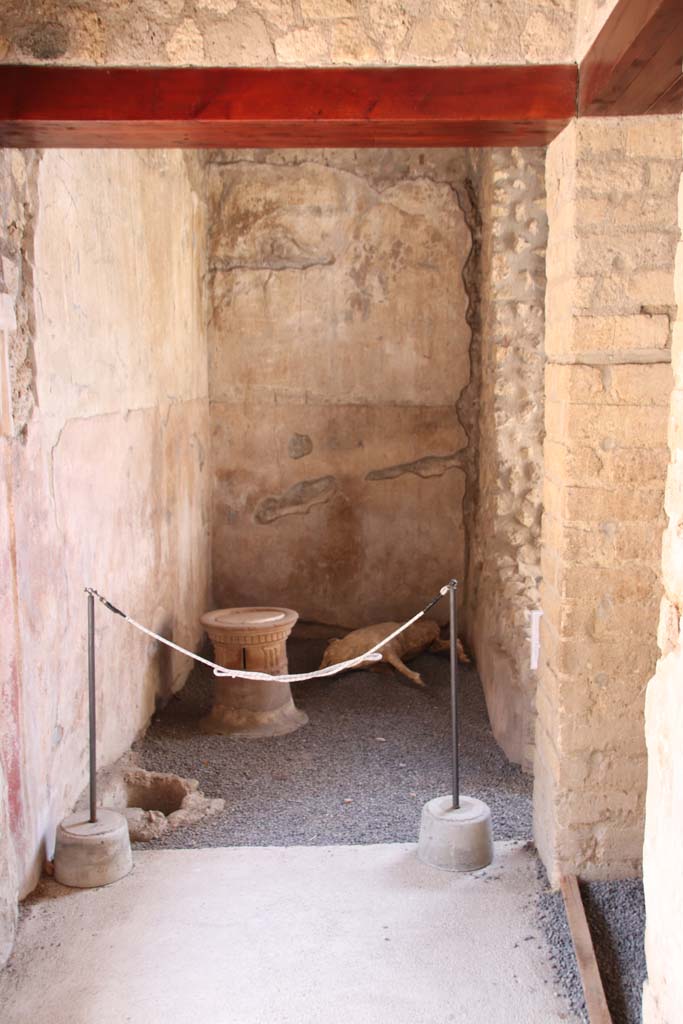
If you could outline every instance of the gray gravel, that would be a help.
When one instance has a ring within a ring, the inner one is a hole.
[[[175,831],[155,843],[153,848],[240,845],[323,845],[416,841],[422,804],[436,795],[450,792],[449,671],[447,657],[425,654],[413,662],[428,683],[424,691],[393,673],[355,672],[330,680],[311,681],[293,686],[296,703],[309,714],[310,724],[287,736],[258,740],[202,735],[197,722],[210,708],[212,681],[211,670],[197,669],[182,692],[157,716],[142,742],[137,745],[143,767],[197,778],[206,796],[225,798],[226,812],[197,825]],[[461,782],[464,793],[483,799],[491,808],[496,839],[527,838],[531,836],[531,778],[506,760],[491,734],[480,684],[473,668],[461,666]],[[318,665],[325,641],[292,639],[288,645],[290,672],[306,671]]]
[[[580,887],[606,996],[614,1024],[641,1024],[642,987],[646,976],[644,945],[645,911],[642,881],[636,879],[618,881],[582,883]],[[551,961],[558,983],[568,998],[572,1009],[588,1024],[587,1016],[579,974],[561,894],[549,890],[543,869],[539,868],[546,885],[539,901],[539,913],[542,927],[549,939],[552,950]]]

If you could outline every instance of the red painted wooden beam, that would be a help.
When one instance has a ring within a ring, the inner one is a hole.
[[[574,115],[577,78],[576,65],[494,67],[323,69],[198,69],[63,68],[36,66],[0,66],[0,145],[27,147],[262,147],[482,146],[546,145]]]
[[[676,113],[683,110],[683,0],[619,0],[581,64],[579,92],[579,111],[581,115],[602,116]]]

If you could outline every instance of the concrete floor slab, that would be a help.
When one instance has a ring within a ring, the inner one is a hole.
[[[138,851],[133,873],[113,886],[94,890],[68,890],[50,881],[25,909],[15,952],[0,980],[2,1024],[222,1024],[548,1024],[578,1021],[554,990],[547,947],[535,919],[535,898],[540,885],[533,852],[523,843],[497,843],[494,864],[473,876],[445,873],[418,862],[413,844],[356,846]]]

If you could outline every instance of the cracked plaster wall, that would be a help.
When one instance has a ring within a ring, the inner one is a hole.
[[[547,225],[545,201],[545,150],[532,149],[494,150],[479,153],[481,229],[480,275],[481,283],[481,387],[478,411],[478,482],[475,513],[469,552],[469,636],[484,687],[492,730],[509,758],[530,769],[533,763],[536,673],[530,669],[529,610],[539,607],[542,478],[545,264]]]
[[[354,626],[410,615],[452,575],[463,578],[465,567],[464,496],[473,467],[467,432],[471,333],[467,320],[469,298],[462,278],[472,242],[461,206],[469,162],[466,152],[326,151],[322,152],[219,153],[208,156],[211,291],[210,384],[214,475],[213,562],[215,596],[218,604],[274,603],[296,608],[303,619]]]
[[[27,5],[24,0],[6,0],[0,13],[0,61],[21,63],[42,62],[79,65],[199,65],[216,66],[437,65],[543,63],[573,60],[575,37],[575,0],[493,0],[485,5],[465,0],[140,0],[133,5],[127,0],[40,0]]]
[[[195,160],[178,152],[52,151],[41,155],[2,152],[2,187],[10,197],[2,212],[0,310],[11,357],[17,353],[31,370],[30,386],[20,388],[0,442],[1,636],[3,659],[1,734],[3,771],[10,792],[6,809],[0,779],[0,822],[8,810],[12,840],[0,839],[0,952],[5,951],[15,897],[33,888],[44,856],[51,854],[55,826],[77,799],[87,775],[87,707],[84,585],[93,585],[138,618],[190,648],[201,640],[198,616],[208,606],[210,449],[206,361],[206,315],[202,285],[205,250],[205,208],[197,196]],[[155,705],[184,682],[187,659],[160,656],[155,647],[98,607],[97,620],[99,761],[104,764],[117,758],[146,724]],[[28,323],[31,337],[13,338]]]

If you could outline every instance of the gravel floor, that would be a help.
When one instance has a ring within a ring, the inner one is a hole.
[[[641,1024],[642,987],[646,976],[644,945],[645,911],[642,881],[636,879],[620,881],[581,883],[581,891],[606,996],[614,1024]],[[550,890],[543,869],[538,867],[547,886],[539,899],[539,914],[542,927],[552,946],[551,962],[559,983],[573,1010],[588,1023],[579,974],[561,894]]]
[[[190,827],[179,829],[144,848],[179,847],[360,844],[417,841],[421,806],[433,796],[450,792],[449,674],[447,657],[425,654],[412,663],[428,684],[422,691],[393,673],[354,672],[331,680],[313,681],[293,686],[295,702],[308,713],[311,724],[288,736],[252,742],[199,733],[198,720],[209,711],[212,689],[211,671],[197,668],[184,688],[157,717],[136,749],[143,767],[198,779],[204,794],[226,799],[225,813]],[[480,683],[474,669],[461,666],[461,781],[463,792],[482,799],[491,807],[495,839],[531,838],[532,779],[507,761],[491,734]],[[589,921],[614,1024],[639,1024],[644,967],[644,913],[642,885],[638,880],[582,885]],[[545,889],[539,904],[540,921],[551,941],[556,979],[576,1012],[585,1015],[581,986],[561,895]],[[288,644],[290,671],[299,672],[317,668],[326,641],[293,639]]]
[[[222,815],[173,832],[153,844],[153,848],[238,845],[325,845],[417,841],[421,806],[430,798],[450,791],[449,658],[425,654],[413,663],[428,684],[424,691],[393,673],[355,672],[331,680],[311,681],[293,687],[296,704],[309,714],[310,724],[287,736],[262,740],[241,740],[199,733],[196,722],[210,709],[212,679],[210,670],[196,670],[185,688],[155,720],[137,749],[143,767],[197,778],[206,796],[225,798],[227,808]],[[473,668],[461,667],[461,785],[465,793],[482,799],[491,807],[495,839],[528,838],[531,833],[531,778],[509,763],[491,735],[480,683]],[[290,672],[317,668],[325,641],[292,641],[288,645]]]

